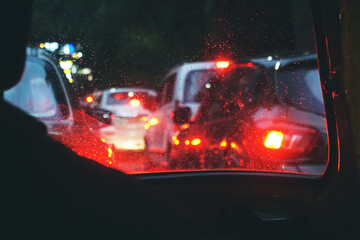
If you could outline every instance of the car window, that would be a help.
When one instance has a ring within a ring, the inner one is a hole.
[[[261,79],[255,69],[249,68],[242,68],[230,71],[230,73],[223,75],[215,75],[199,92],[206,95],[206,98],[202,98],[201,110],[204,117],[201,121],[209,121],[234,117],[244,112],[251,113],[251,104],[257,100],[262,95],[255,92],[259,89],[255,86],[260,83]]]
[[[213,84],[212,88],[216,88],[216,91],[214,91],[209,94],[209,98],[207,102],[206,102],[204,106],[205,110],[207,110],[206,119],[203,120],[205,121],[209,121],[216,120],[220,118],[226,118],[226,104],[225,95],[227,94],[226,90],[227,90],[223,83],[216,84],[218,85]]]
[[[199,102],[199,101],[196,97],[199,91],[203,86],[206,83],[212,78],[214,78],[218,71],[214,70],[200,70],[198,71],[190,71],[187,75],[185,86],[184,101],[185,102],[187,103],[192,102]]]
[[[277,83],[278,95],[280,99],[290,105],[303,110],[313,112],[320,115],[324,115],[324,105],[320,82],[319,73],[317,68],[316,61],[308,61],[304,62],[297,62],[281,69],[279,71],[277,75]]]
[[[148,93],[144,92],[138,92],[130,91],[128,92],[124,92],[112,93],[107,96],[107,98],[106,103],[109,105],[126,105],[128,104],[134,99],[138,100],[143,103],[149,101],[150,97]]]
[[[323,175],[328,165],[328,137],[326,117],[318,68],[310,4],[310,0],[253,0],[145,1],[141,0],[125,1],[98,1],[90,0],[58,1],[34,0],[34,10],[29,47],[53,54],[55,62],[65,77],[62,81],[72,89],[68,93],[71,102],[81,101],[82,110],[103,123],[91,128],[91,135],[99,146],[105,144],[104,159],[111,157],[112,167],[130,174],[184,171],[238,171],[270,173],[289,173],[301,175]],[[52,117],[62,113],[59,106],[66,103],[60,93],[61,86],[50,78],[50,72],[46,67],[28,63],[24,75],[32,75],[42,80],[32,80],[32,101],[23,100],[19,105],[30,114],[40,118]],[[30,91],[23,81],[16,91],[6,93],[6,98],[15,102],[15,95],[23,99],[22,91]],[[147,96],[142,93],[158,89],[156,99],[146,103]],[[85,149],[87,145],[84,140],[77,142]],[[170,102],[176,102],[165,107],[158,107]],[[71,148],[75,150],[79,144],[73,144]]]

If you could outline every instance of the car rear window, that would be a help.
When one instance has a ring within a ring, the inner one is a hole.
[[[316,64],[316,61],[312,66],[306,65],[299,66],[299,63],[292,64],[291,66],[287,66],[280,70],[277,75],[277,83],[278,95],[281,100],[288,104],[297,108],[301,110],[312,112],[320,115],[324,115],[324,103],[321,88],[319,74]]]
[[[187,75],[185,86],[184,102],[188,103],[193,102],[197,102],[199,101],[195,98],[201,88],[203,87],[205,83],[209,82],[210,80],[211,79],[215,77],[218,71],[216,70],[198,70],[196,71],[190,71]]]
[[[241,114],[242,111],[250,112],[250,104],[256,101],[256,97],[261,95],[256,92],[261,89],[256,88],[256,84],[258,72],[255,68],[242,67],[229,70],[220,74],[219,73],[206,83],[199,92],[196,98],[201,101],[201,114],[199,114],[200,120],[205,122],[212,121],[215,119],[226,119]]]
[[[112,93],[107,96],[106,103],[109,105],[126,105],[130,103],[130,101],[135,99],[140,101],[141,102],[145,102],[149,101],[150,97],[151,97],[150,94],[149,94],[145,92],[138,92],[131,91],[127,92],[122,92]]]

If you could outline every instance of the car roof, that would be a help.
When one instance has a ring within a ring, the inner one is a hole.
[[[100,90],[105,94],[115,93],[128,92],[146,92],[151,95],[154,96],[156,95],[156,91],[151,89],[143,88],[109,88],[111,89]],[[101,91],[96,91],[99,92]]]
[[[174,67],[164,75],[164,77],[162,80],[162,82],[166,81],[166,80],[169,76],[174,74],[175,73],[179,74],[177,73],[183,72],[181,73],[192,71],[192,70],[196,70],[211,69],[216,68],[216,61],[201,61],[197,62],[185,62],[179,65],[177,65]]]
[[[203,61],[201,62],[186,62],[179,66],[181,68],[193,68],[197,69],[198,68],[202,69],[205,68],[205,69],[210,68],[216,68],[216,61]]]
[[[292,58],[287,58],[281,59],[281,62],[280,69],[290,64],[298,62],[309,61],[317,61],[317,55],[315,54],[311,54],[309,55],[303,56]]]
[[[213,69],[219,69],[216,65],[216,63],[219,61],[210,60],[212,61],[206,61],[190,62],[186,62],[173,68],[167,73],[162,81],[166,81],[167,77],[177,72],[178,74],[179,72],[186,73],[192,71],[200,70]],[[252,62],[252,60],[250,59],[240,59],[242,60],[230,61],[229,60],[230,64],[236,64],[248,62]],[[225,61],[229,61],[227,60],[222,60]]]

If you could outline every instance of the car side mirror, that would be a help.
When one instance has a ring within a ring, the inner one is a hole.
[[[190,122],[191,114],[191,109],[188,107],[178,107],[173,113],[173,119],[174,123],[179,124],[184,124]]]
[[[108,125],[110,125],[112,124],[113,114],[112,112],[107,110],[101,109],[96,109],[86,108],[85,111],[85,113],[99,121],[104,123]]]

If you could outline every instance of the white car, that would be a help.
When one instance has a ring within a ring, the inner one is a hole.
[[[173,113],[177,106],[188,107],[191,109],[191,117],[196,114],[200,104],[200,99],[196,99],[198,92],[210,79],[215,77],[219,72],[224,71],[230,66],[230,63],[226,61],[208,61],[204,62],[185,63],[170,70],[163,80],[157,98],[156,109],[152,112],[148,122],[145,126],[146,131],[145,136],[145,153],[165,154],[167,158],[172,146],[172,138],[178,126],[173,121]]]
[[[97,91],[86,97],[86,102],[88,102],[90,108],[95,108],[107,110],[113,113],[112,125],[107,126],[99,130],[100,136],[108,143],[113,144],[116,150],[125,150],[140,151],[144,150],[145,145],[144,142],[144,126],[148,118],[150,111],[143,106],[152,102],[156,95],[156,91],[150,89],[138,88],[112,88],[107,90]]]

